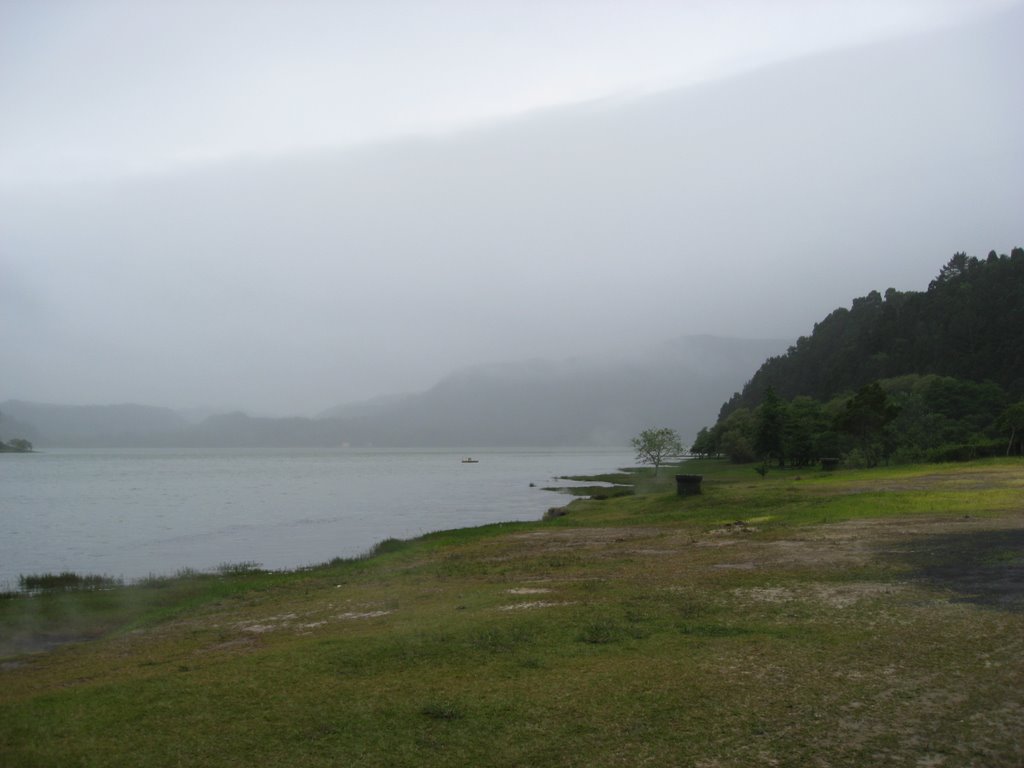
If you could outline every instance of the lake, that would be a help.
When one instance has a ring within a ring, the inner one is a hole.
[[[132,579],[173,573],[182,568],[211,569],[223,563],[256,562],[269,569],[289,569],[363,553],[382,538],[410,538],[431,531],[505,521],[539,519],[547,508],[569,502],[566,496],[540,490],[557,476],[606,472],[635,464],[633,454],[624,450],[477,450],[478,464],[463,464],[461,455],[445,450],[113,450],[66,450],[0,455],[0,588],[15,588],[19,575],[67,570]]]

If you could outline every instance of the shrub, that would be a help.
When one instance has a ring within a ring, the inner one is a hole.
[[[400,551],[404,549],[408,546],[408,541],[390,537],[379,542],[372,547],[369,552],[369,556],[373,556],[391,553]]]
[[[956,462],[969,461],[979,458],[1005,455],[1005,441],[982,440],[966,444],[947,444],[929,451],[927,455],[928,461],[935,462]]]
[[[85,590],[117,587],[123,585],[123,580],[105,575],[81,575],[73,572],[65,571],[58,574],[51,573],[24,575],[19,575],[19,587],[25,591],[40,590],[44,591],[61,589],[68,590]]]
[[[896,449],[892,455],[891,460],[893,464],[910,464],[923,462],[927,458],[926,453],[923,449],[913,446],[903,446]]]
[[[868,457],[859,449],[855,448],[848,452],[844,458],[844,465],[850,468],[860,469],[872,466]]]
[[[578,637],[578,641],[593,644],[606,644],[615,642],[621,637],[621,630],[615,622],[608,620],[601,620],[590,623],[583,628]]]
[[[217,566],[216,571],[219,575],[230,576],[253,574],[262,572],[262,564],[251,561],[242,561],[244,562],[232,563],[224,562]]]
[[[440,702],[432,702],[427,704],[421,708],[420,713],[425,716],[435,719],[442,720],[450,720],[461,719],[464,715],[456,705],[449,701],[442,701]]]

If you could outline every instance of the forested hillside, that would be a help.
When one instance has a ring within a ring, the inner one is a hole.
[[[1020,449],[1019,435],[1024,426],[1024,249],[1016,247],[1009,256],[991,252],[985,260],[957,252],[923,292],[875,291],[828,315],[784,354],[766,361],[742,390],[723,405],[716,426],[701,431],[693,450],[699,453],[723,453],[738,461],[767,460],[802,465],[824,457],[846,456],[869,465],[893,458],[907,460],[962,458]]]
[[[976,381],[994,381],[1012,397],[1024,397],[1024,248],[1015,248],[1010,256],[991,253],[984,260],[958,253],[944,266],[925,292],[886,290],[884,296],[877,291],[853,300],[851,309],[838,308],[815,326],[810,337],[802,337],[784,355],[768,359],[741,391],[722,408],[722,417],[739,407],[756,407],[770,385],[780,397],[788,399],[802,394],[822,401],[875,380],[905,375],[931,373]]]

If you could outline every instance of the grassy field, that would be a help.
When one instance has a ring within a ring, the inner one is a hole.
[[[660,479],[640,478],[635,495],[572,502],[562,517],[439,533],[408,542],[387,542],[374,557],[288,574],[247,572],[177,578],[107,591],[66,592],[0,599],[0,766],[753,766],[1024,766],[1024,464],[1015,460],[860,471],[771,471],[763,481],[751,468],[692,461],[686,471],[705,474],[704,495],[677,498],[670,467]]]

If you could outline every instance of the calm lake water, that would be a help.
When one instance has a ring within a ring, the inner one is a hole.
[[[477,464],[462,464],[460,454],[437,450],[375,451],[337,450],[55,450],[29,455],[0,455],[0,587],[13,588],[19,575],[67,570],[135,579],[151,574],[171,574],[182,568],[211,569],[223,563],[256,562],[269,569],[293,568],[363,552],[387,537],[408,538],[431,531],[504,521],[538,519],[548,507],[566,504],[568,497],[540,490],[557,476],[603,472],[634,464],[633,455],[625,451],[480,450]]]

